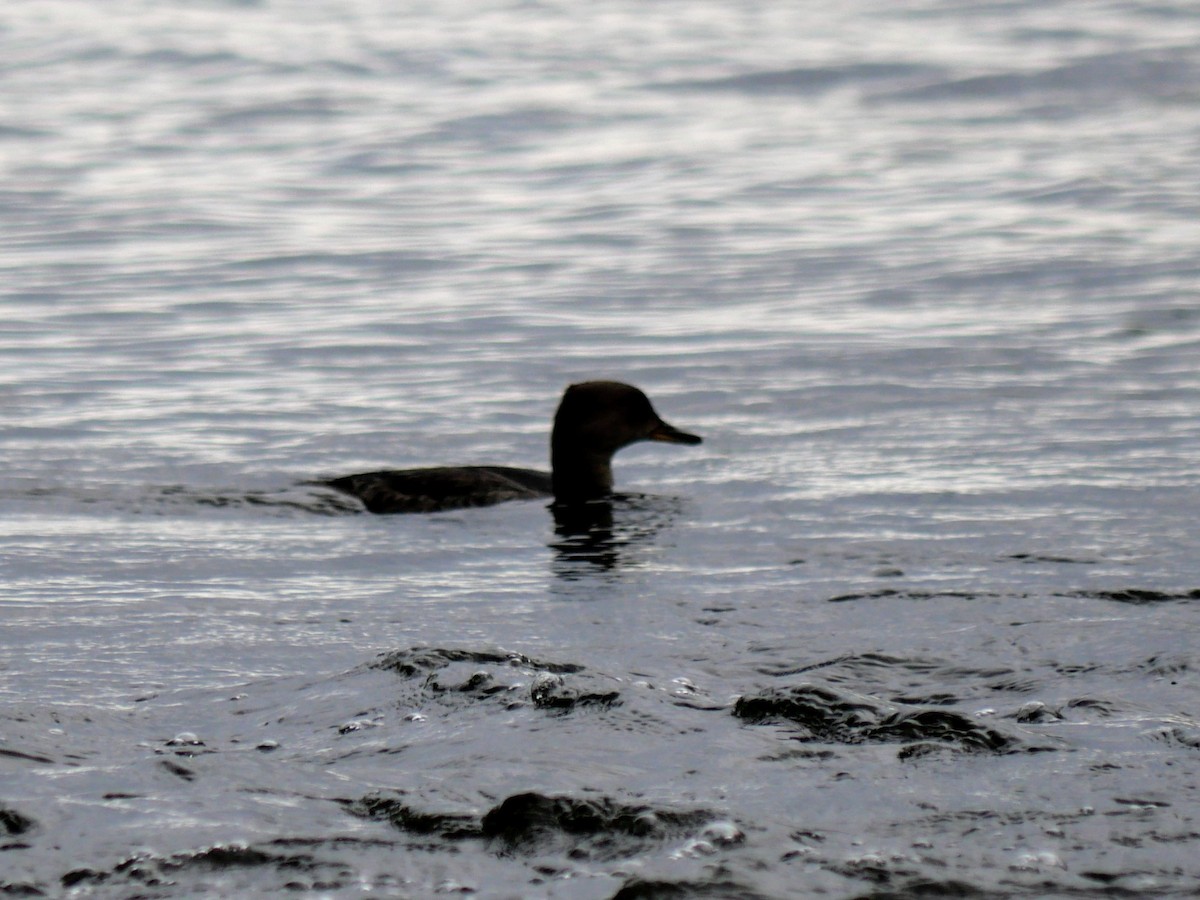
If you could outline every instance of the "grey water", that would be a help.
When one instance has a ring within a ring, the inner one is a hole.
[[[1185,2],[592,2],[356,3],[37,0],[0,10],[0,894],[81,897],[292,896],[651,898],[1193,896],[1200,881],[1200,297],[1200,13]],[[620,498],[587,528],[564,526],[541,501],[426,515],[375,516],[305,481],[372,469],[454,463],[545,467],[550,419],[563,387],[593,377],[638,384],[670,423],[705,436],[701,447],[638,445],[615,459]]]

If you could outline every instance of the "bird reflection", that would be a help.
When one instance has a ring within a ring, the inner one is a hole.
[[[639,563],[640,550],[645,550],[659,532],[668,527],[680,512],[682,503],[678,498],[632,494],[617,494],[602,499],[580,504],[554,504],[549,507],[555,520],[555,539],[549,546],[556,551],[555,574],[566,580],[582,578],[598,573],[614,573],[625,567]]]

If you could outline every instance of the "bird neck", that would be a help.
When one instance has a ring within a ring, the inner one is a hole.
[[[558,440],[553,444],[551,456],[552,472],[552,488],[557,502],[580,502],[604,497],[611,493],[613,485],[611,454],[586,450]]]

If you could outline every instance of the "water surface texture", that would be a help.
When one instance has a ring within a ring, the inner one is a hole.
[[[1186,2],[549,2],[393,3],[39,0],[0,10],[0,893],[79,897],[296,896],[651,898],[1193,896],[1200,877],[1200,168],[1200,14]],[[642,386],[668,421],[705,437],[701,447],[637,446],[616,457],[620,499],[586,523],[557,520],[541,501],[419,516],[373,516],[307,480],[387,467],[458,463],[545,466],[550,419],[564,385],[596,377]]]

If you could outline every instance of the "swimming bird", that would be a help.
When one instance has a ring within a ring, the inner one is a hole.
[[[611,495],[613,487],[611,457],[622,448],[642,440],[694,445],[703,439],[666,423],[655,411],[645,393],[631,385],[609,381],[589,381],[568,386],[555,415],[551,438],[551,472],[498,466],[434,467],[361,473],[317,482],[360,499],[371,513],[425,512],[488,505],[511,500],[553,497],[555,506],[581,504]]]

